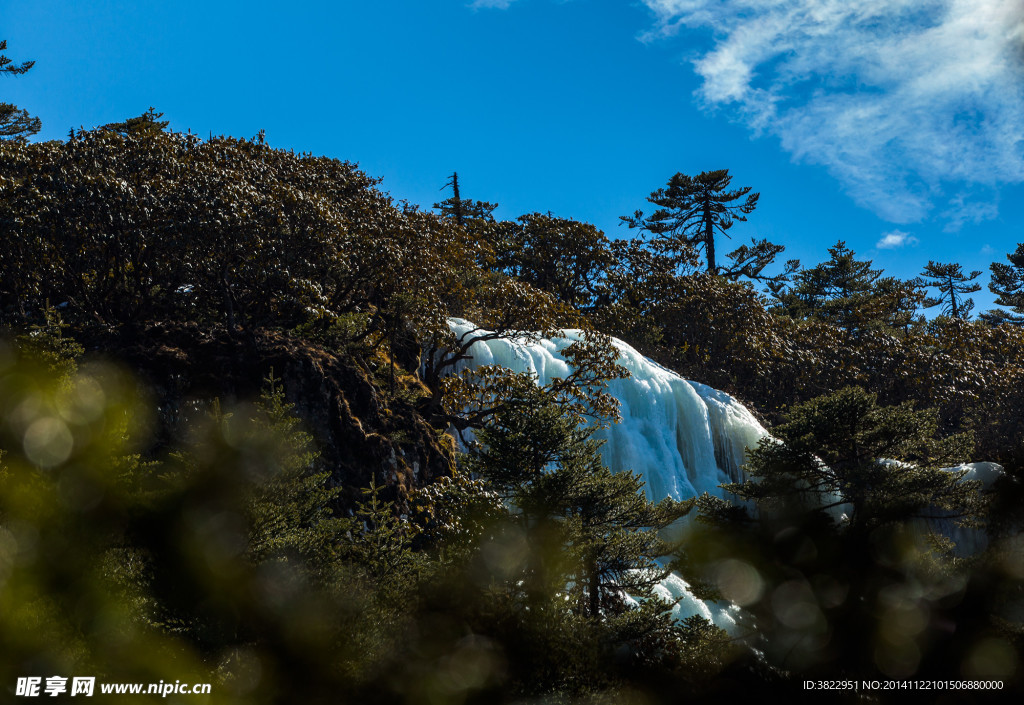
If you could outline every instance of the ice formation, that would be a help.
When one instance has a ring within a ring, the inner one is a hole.
[[[621,421],[594,435],[606,441],[601,449],[604,461],[614,471],[632,470],[644,480],[647,496],[654,501],[667,497],[683,500],[706,492],[722,497],[721,484],[741,480],[745,449],[754,445],[768,433],[745,407],[728,395],[704,385],[687,380],[648,359],[622,341],[612,339],[619,352],[619,363],[631,373],[629,378],[609,382],[609,391],[619,400]],[[564,337],[533,342],[499,339],[476,342],[468,351],[471,359],[461,363],[463,368],[494,364],[519,372],[536,374],[539,384],[546,384],[556,377],[565,378],[571,371],[561,351],[582,337],[579,331],[565,330]],[[736,607],[703,602],[693,597],[684,579],[672,574],[656,590],[663,597],[675,602],[674,615],[680,619],[699,613],[727,630],[735,626]],[[455,318],[449,323],[454,333],[469,340],[482,334],[472,323]]]
[[[745,448],[753,446],[768,433],[746,408],[730,396],[705,385],[689,381],[646,358],[624,342],[612,339],[620,354],[619,361],[630,373],[630,378],[610,381],[609,390],[620,402],[621,421],[594,435],[605,441],[602,452],[605,463],[615,471],[631,469],[645,481],[648,498],[657,501],[667,496],[682,500],[707,492],[722,497],[721,483],[740,481]],[[539,384],[546,384],[556,377],[565,378],[571,371],[561,352],[571,343],[581,339],[580,331],[566,330],[563,337],[530,342],[500,339],[477,342],[469,350],[472,359],[461,364],[465,367],[496,364],[514,371],[536,374]],[[450,324],[457,336],[481,335],[474,325],[461,319],[453,319]]]

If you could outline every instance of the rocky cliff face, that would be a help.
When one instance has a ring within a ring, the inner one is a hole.
[[[225,331],[210,331],[191,324],[163,324],[149,327],[130,342],[112,337],[87,341],[89,348],[125,363],[153,394],[161,414],[155,442],[158,447],[172,438],[180,417],[210,399],[219,398],[223,407],[256,398],[270,371],[282,381],[285,395],[316,440],[325,467],[331,469],[333,481],[345,489],[344,498],[350,503],[374,476],[378,484],[392,486],[400,500],[413,488],[454,471],[454,448],[449,436],[436,432],[416,410],[416,401],[426,392],[416,379],[382,358],[361,359],[276,332],[258,332],[251,336],[228,336]]]

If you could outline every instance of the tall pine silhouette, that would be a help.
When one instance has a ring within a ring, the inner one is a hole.
[[[1020,243],[1014,252],[1007,255],[1010,264],[998,262],[990,264],[992,275],[989,290],[996,295],[996,304],[1010,308],[1013,312],[1008,312],[1001,310],[995,310],[984,313],[981,317],[988,322],[995,324],[1006,322],[1015,325],[1024,325],[1024,243]]]
[[[751,193],[751,186],[730,190],[732,177],[726,169],[703,172],[693,177],[679,172],[671,177],[666,186],[651,193],[647,200],[658,208],[648,216],[638,209],[632,216],[622,216],[621,220],[630,227],[649,231],[660,239],[674,241],[675,249],[680,250],[691,248],[705,255],[707,272],[712,275],[719,275],[734,279],[743,276],[753,279],[763,279],[761,272],[784,248],[764,240],[752,240],[751,245],[744,245],[726,256],[732,262],[727,267],[719,264],[716,254],[716,238],[720,236],[731,237],[728,232],[737,221],[745,222],[748,215],[756,209],[760,193]],[[796,265],[787,268],[787,272],[792,271]]]
[[[9,103],[0,102],[0,139],[24,139],[39,132],[41,128],[41,122],[39,118],[31,116],[27,111]],[[0,40],[0,75],[11,76],[24,74],[34,66],[35,62],[31,61],[16,63],[2,52],[7,50],[7,40]]]
[[[963,319],[968,319],[975,304],[971,298],[964,298],[964,294],[980,291],[981,285],[973,281],[981,275],[981,271],[973,271],[969,274],[964,273],[960,264],[929,261],[921,274],[922,286],[938,289],[939,293],[938,297],[926,297],[922,303],[925,308],[940,306],[942,314]]]

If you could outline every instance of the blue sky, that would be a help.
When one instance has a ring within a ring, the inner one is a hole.
[[[8,38],[11,59],[38,61],[33,72],[0,83],[0,99],[25,107],[44,121],[43,139],[65,137],[69,128],[122,120],[154,106],[179,130],[250,137],[263,128],[271,145],[357,161],[394,196],[429,207],[452,170],[459,170],[464,196],[499,202],[501,218],[542,210],[595,223],[611,236],[624,234],[617,217],[645,206],[644,197],[675,173],[729,168],[737,185],[749,185],[762,194],[758,210],[732,230],[737,244],[754,235],[787,245],[786,256],[817,264],[838,238],[891,274],[913,277],[930,258],[985,271],[1024,239],[1024,9],[1019,0],[399,0],[314,2],[102,0],[0,0],[0,38]],[[989,307],[990,294],[976,295],[979,310]]]

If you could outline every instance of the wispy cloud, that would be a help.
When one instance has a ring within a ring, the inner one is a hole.
[[[883,235],[876,244],[876,248],[881,249],[898,249],[907,246],[916,246],[919,242],[917,238],[906,232],[899,230],[894,230],[883,234]]]
[[[944,232],[958,232],[967,223],[975,224],[994,219],[998,217],[998,204],[992,200],[980,202],[974,199],[968,194],[960,193],[950,200],[946,209],[942,211],[941,216],[948,221],[944,228]]]
[[[516,0],[475,0],[468,6],[474,9],[507,9]]]
[[[796,159],[825,166],[857,201],[892,222],[918,222],[937,206],[951,229],[994,216],[994,205],[944,195],[946,190],[963,191],[963,184],[990,187],[1024,180],[1024,3],[1015,0],[643,0],[657,17],[656,26],[644,38],[671,36],[683,29],[711,29],[712,45],[693,60],[702,83],[698,96],[706,106],[728,106],[758,134],[774,134]]]

